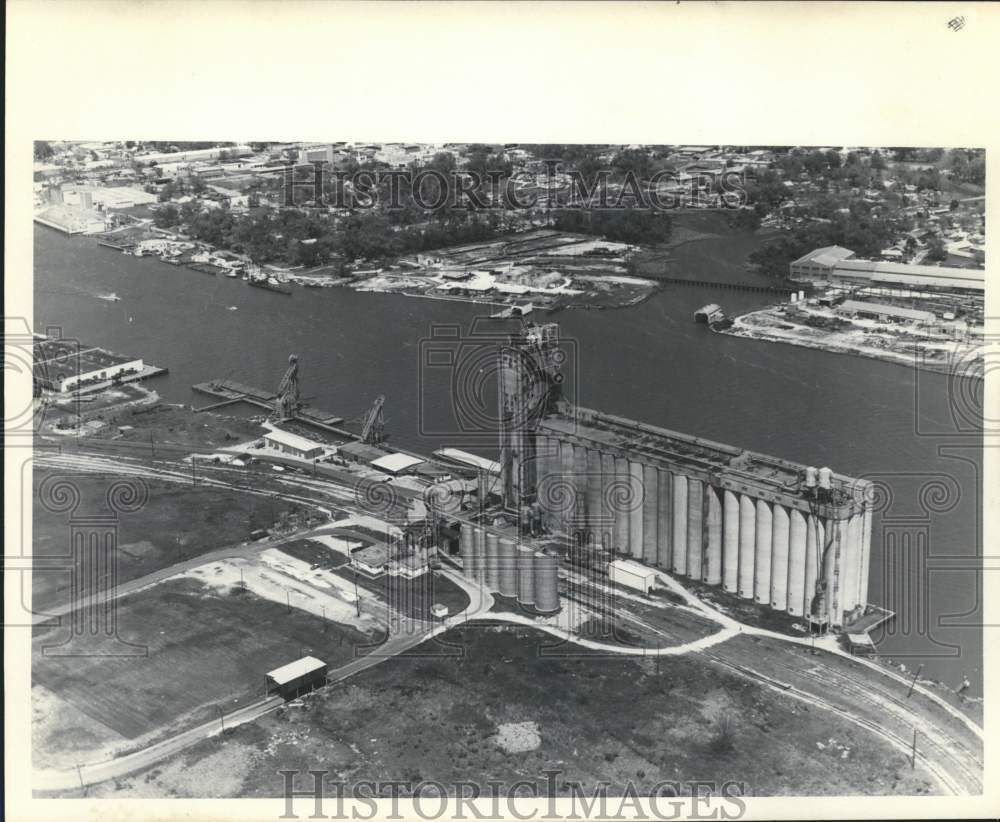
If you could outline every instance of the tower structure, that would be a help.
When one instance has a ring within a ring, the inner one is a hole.
[[[518,512],[535,500],[538,478],[535,466],[537,453],[535,432],[540,421],[558,407],[561,396],[563,354],[559,347],[557,323],[527,325],[498,347],[499,442],[503,504],[509,510]]]

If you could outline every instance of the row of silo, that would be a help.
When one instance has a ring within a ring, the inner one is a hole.
[[[751,493],[715,485],[716,480],[688,474],[542,433],[539,437],[539,501],[552,521],[568,532],[583,528],[615,550],[641,562],[661,567],[801,618],[811,613],[819,581],[826,581],[823,617],[840,626],[843,612],[867,601],[867,573],[871,512],[857,513],[848,519],[836,520],[814,514],[807,505],[757,498]]]
[[[463,563],[463,573],[467,578],[505,597],[514,598],[521,604],[533,606],[538,612],[549,613],[559,610],[559,578],[560,556],[548,551],[539,551],[530,546],[518,544],[515,538],[463,522],[460,532],[460,553]]]

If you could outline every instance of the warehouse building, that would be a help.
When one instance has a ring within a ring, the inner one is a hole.
[[[311,656],[306,656],[266,673],[266,690],[269,695],[276,694],[287,700],[292,699],[315,688],[325,684],[329,665],[323,661]]]
[[[115,382],[141,374],[147,368],[141,358],[133,358],[95,347],[83,347],[73,341],[56,338],[37,338],[34,343],[34,380],[39,387],[62,393],[96,389],[110,382]]]
[[[264,435],[263,439],[267,448],[280,454],[308,460],[315,459],[323,455],[325,449],[322,445],[306,438],[280,429],[275,428]]]
[[[982,294],[985,290],[985,271],[978,269],[962,268],[855,259],[853,251],[837,246],[831,246],[814,250],[789,264],[790,279],[799,282],[854,286],[908,287],[913,289]]]
[[[834,309],[837,313],[853,317],[858,317],[878,320],[882,322],[894,322],[932,324],[937,320],[933,312],[924,311],[891,305],[850,300],[846,300]]]

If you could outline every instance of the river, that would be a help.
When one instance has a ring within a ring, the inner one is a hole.
[[[981,415],[981,386],[952,392],[948,376],[915,371],[905,366],[717,334],[691,321],[694,309],[717,301],[729,315],[767,305],[769,295],[669,285],[636,307],[602,311],[566,310],[554,315],[567,351],[566,392],[580,404],[850,475],[883,478],[893,490],[892,502],[874,521],[869,600],[897,610],[899,616],[879,645],[881,653],[955,687],[966,673],[977,696],[982,688],[981,583],[967,558],[981,555],[981,429],[965,430],[967,417]],[[399,446],[425,450],[445,444],[489,453],[494,438],[476,434],[476,409],[491,407],[489,361],[472,372],[470,385],[483,382],[484,394],[470,390],[456,413],[452,399],[453,370],[443,364],[441,352],[456,348],[454,339],[439,336],[453,326],[466,338],[478,311],[472,304],[334,289],[296,289],[291,297],[247,287],[245,282],[169,266],[153,258],[136,258],[42,227],[35,227],[35,331],[59,328],[64,336],[136,356],[171,371],[150,383],[168,401],[199,405],[209,402],[189,389],[193,383],[224,376],[253,385],[275,388],[293,351],[300,357],[303,394],[312,404],[350,419],[363,413],[379,393],[386,396],[386,429]],[[745,235],[731,235],[681,244],[674,250],[671,275],[702,280],[747,280],[742,259],[759,240]],[[484,352],[498,328],[478,323],[483,342],[465,344]],[[884,543],[909,540],[916,549],[900,555],[882,550]],[[925,546],[932,571],[913,560]],[[114,291],[118,303],[98,298]],[[920,487],[937,483],[921,496]]]

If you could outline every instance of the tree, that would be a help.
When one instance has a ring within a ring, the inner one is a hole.
[[[928,250],[924,258],[927,262],[943,262],[947,257],[947,252],[941,239],[934,236],[928,243]]]
[[[168,203],[158,208],[154,214],[154,224],[160,228],[169,228],[177,225],[180,221],[180,213],[177,207],[172,204]]]
[[[43,161],[49,159],[55,154],[49,142],[43,140],[39,140],[34,142],[34,159],[37,161]]]

